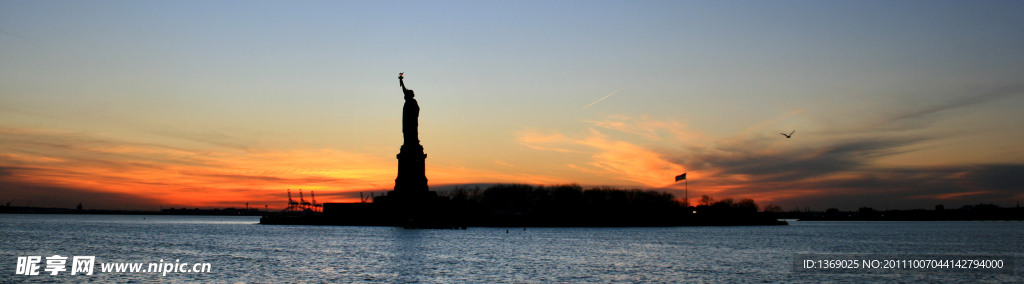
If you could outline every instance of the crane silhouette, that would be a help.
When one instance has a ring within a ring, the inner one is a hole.
[[[299,190],[300,196],[300,210],[303,211],[310,210],[311,203],[308,202],[304,200],[303,196],[302,189]]]
[[[290,193],[290,189],[288,189],[288,206],[286,210],[287,211],[299,211],[298,207],[299,205],[299,203],[293,200],[292,197]]]
[[[793,131],[789,134],[781,133],[779,133],[787,138],[792,138],[790,137],[794,134],[792,133],[795,133],[795,130]]]

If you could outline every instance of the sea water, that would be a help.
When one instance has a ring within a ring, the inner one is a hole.
[[[1024,283],[1021,261],[1015,262],[1015,273],[898,272],[884,273],[802,273],[794,270],[793,260],[797,254],[935,254],[952,256],[985,254],[1024,261],[1024,221],[883,222],[792,222],[785,226],[610,228],[469,228],[465,230],[425,230],[388,227],[302,226],[259,225],[258,217],[242,216],[65,215],[0,214],[0,282],[223,282],[227,283],[466,282],[524,282],[528,283],[573,282],[809,282],[969,282]],[[142,263],[141,270],[166,264],[208,264],[209,272],[176,271],[102,272],[103,263]],[[93,275],[70,275],[73,256],[95,256]],[[18,257],[40,256],[39,275],[16,275]],[[56,255],[68,258],[64,271],[54,275],[45,270],[46,258]]]

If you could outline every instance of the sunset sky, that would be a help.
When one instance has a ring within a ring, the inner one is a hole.
[[[286,207],[286,189],[317,192],[317,202],[355,202],[360,194],[393,189],[401,137],[402,93],[396,76],[403,71],[421,106],[419,136],[427,154],[426,175],[433,190],[464,184],[510,183],[599,185],[669,191],[682,198],[684,184],[672,182],[675,175],[688,172],[689,196],[748,198],[785,208],[904,209],[988,203],[1008,207],[1024,197],[1024,1],[214,1],[0,1],[0,202],[23,206],[149,209],[176,207]]]

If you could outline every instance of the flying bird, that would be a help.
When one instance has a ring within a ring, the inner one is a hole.
[[[781,133],[779,133],[787,138],[792,138],[790,137],[794,134],[792,133],[795,133],[795,130],[789,134]]]

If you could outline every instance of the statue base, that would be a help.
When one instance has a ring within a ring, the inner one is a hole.
[[[417,144],[415,145],[403,145],[397,157],[399,163],[398,170],[398,175],[395,181],[394,193],[399,195],[408,196],[419,196],[429,192],[428,180],[425,176],[425,159],[427,156],[423,151],[423,147]]]

